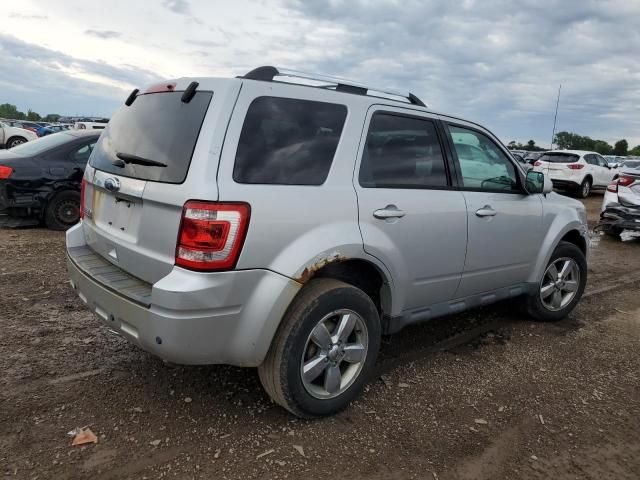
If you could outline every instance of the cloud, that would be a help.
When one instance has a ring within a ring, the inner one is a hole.
[[[7,16],[10,18],[24,20],[45,20],[49,18],[48,16],[44,15],[35,15],[37,14],[30,15],[18,13],[11,13]]]
[[[361,83],[413,92],[434,110],[470,119],[485,125],[505,141],[533,139],[546,146],[550,141],[558,84],[563,84],[557,128],[614,142],[625,136],[633,146],[640,143],[640,118],[637,114],[640,86],[640,32],[636,24],[640,14],[640,3],[626,0],[466,0],[462,2],[411,0],[289,0],[214,2],[203,0],[164,0],[159,10],[154,0],[141,0],[128,4],[127,9],[104,9],[98,4],[87,4],[80,9],[61,1],[47,13],[51,30],[63,32],[57,36],[44,35],[36,22],[8,21],[3,29],[31,44],[56,46],[59,52],[39,51],[13,45],[6,47],[0,37],[0,49],[10,48],[13,55],[24,48],[22,64],[37,61],[41,76],[53,71],[105,85],[128,86],[145,84],[157,71],[170,78],[184,76],[235,76],[264,64],[351,78]],[[110,49],[111,44],[83,34],[87,25],[99,32],[118,30],[128,41]],[[2,80],[9,76],[4,62]],[[79,60],[80,55],[92,61]]]
[[[104,39],[109,39],[118,38],[122,36],[121,32],[110,30],[99,30],[89,29],[85,31],[85,34],[96,37]]]
[[[318,0],[311,2],[292,0],[286,3],[289,10],[310,27],[295,43],[300,55],[292,58],[308,69],[355,78],[362,82],[410,90],[435,109],[477,120],[493,129],[505,140],[532,138],[549,145],[558,84],[563,84],[558,127],[614,141],[624,135],[631,135],[640,144],[640,117],[636,114],[639,97],[640,64],[637,60],[640,37],[634,22],[640,15],[640,4],[620,1],[586,2],[580,0],[507,2],[498,0],[478,2],[421,2],[362,1]],[[618,122],[605,121],[615,111]]]
[[[166,8],[177,14],[186,15],[190,15],[190,7],[189,3],[185,0],[163,0],[162,6]]]
[[[129,66],[118,67],[101,62],[75,58],[69,55],[36,45],[30,44],[9,36],[0,34],[0,56],[3,60],[3,74],[0,80],[0,89],[3,93],[3,98],[18,105],[22,110],[32,108],[40,113],[89,114],[109,116],[126,95],[129,89],[157,81],[158,77],[152,72]]]

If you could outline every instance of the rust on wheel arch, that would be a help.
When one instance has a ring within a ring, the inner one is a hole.
[[[330,264],[345,261],[349,258],[337,252],[328,256],[315,261],[312,265],[305,267],[301,274],[294,279],[303,284],[307,283],[318,271]]]

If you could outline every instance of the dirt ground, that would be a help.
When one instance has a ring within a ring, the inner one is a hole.
[[[261,388],[255,370],[222,366],[200,367],[171,367],[108,332],[78,301],[66,280],[63,234],[39,229],[0,231],[0,474],[8,478],[51,479],[153,479],[157,478],[260,479],[284,478],[421,479],[639,479],[640,473],[640,242],[597,237],[593,242],[587,293],[571,316],[558,324],[531,323],[509,302],[407,329],[384,341],[376,378],[359,401],[336,417],[315,421],[299,421],[271,403]],[[87,426],[98,436],[99,443],[73,447],[67,433],[74,428]],[[587,200],[591,222],[596,221],[601,195]]]

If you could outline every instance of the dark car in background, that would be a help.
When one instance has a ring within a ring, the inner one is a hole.
[[[68,131],[52,134],[15,147],[8,151],[0,152],[0,212],[11,216],[13,226],[45,224],[48,228],[56,230],[65,230],[77,222],[79,218],[81,181],[89,157],[101,131],[85,130],[87,131]]]
[[[542,151],[539,151],[535,152],[528,152],[524,158],[525,162],[526,162],[532,165],[546,152]]]

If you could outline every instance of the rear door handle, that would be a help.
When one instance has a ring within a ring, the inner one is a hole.
[[[405,216],[405,212],[399,209],[394,205],[387,205],[385,208],[376,210],[372,213],[375,218],[382,219],[401,218]]]
[[[485,206],[481,208],[476,211],[476,216],[481,217],[491,217],[496,215],[498,213],[489,205],[485,205]]]

